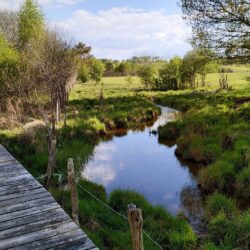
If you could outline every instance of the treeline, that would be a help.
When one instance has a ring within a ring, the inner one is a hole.
[[[212,52],[207,50],[200,49],[196,49],[189,52],[182,58],[178,57],[174,57],[168,61],[165,62],[162,66],[158,67],[154,64],[142,65],[138,71],[138,75],[141,79],[142,83],[144,83],[148,88],[156,90],[173,90],[189,88],[204,87],[206,83],[206,77],[208,73],[214,73],[218,72],[219,68],[219,64],[215,59]]]
[[[57,119],[60,119],[62,112],[66,113],[66,104],[68,92],[74,83],[76,82],[78,66],[82,60],[89,57],[90,48],[81,43],[73,47],[63,35],[54,30],[49,29],[46,25],[46,21],[38,6],[34,0],[26,0],[18,12],[9,12],[5,11],[0,13],[0,92],[0,113],[5,113],[11,116],[12,120],[21,120],[28,115],[34,117],[38,115],[54,125]]]
[[[151,57],[147,56],[141,57],[134,57],[130,59],[121,61],[115,60],[89,58],[80,68],[78,76],[80,81],[85,82],[92,80],[97,82],[94,76],[98,73],[101,82],[101,76],[108,77],[120,77],[139,76],[142,82],[148,89],[155,90],[173,90],[200,87],[205,87],[206,81],[206,77],[208,73],[224,73],[220,66],[221,62],[215,59],[213,51],[201,49],[195,49],[195,50],[188,52],[183,58],[175,56],[169,60],[162,59],[157,57]],[[226,87],[226,84],[222,85]]]

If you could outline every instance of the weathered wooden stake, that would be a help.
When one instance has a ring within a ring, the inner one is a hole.
[[[49,190],[51,188],[52,184],[52,177],[54,168],[56,153],[56,140],[52,140],[51,143],[49,152],[49,156],[47,168],[47,173],[46,184],[46,188]]]
[[[136,208],[136,205],[132,204],[128,205],[128,218],[131,232],[133,248],[135,250],[144,250],[143,239],[143,222],[142,213],[141,209]]]
[[[71,194],[72,212],[72,218],[78,225],[79,223],[79,208],[78,201],[77,184],[75,178],[74,166],[73,159],[69,157],[67,166],[68,174],[68,183],[70,188]]]

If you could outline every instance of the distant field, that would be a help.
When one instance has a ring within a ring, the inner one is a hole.
[[[139,77],[132,77],[130,82],[127,77],[106,77],[102,80],[104,84],[104,97],[126,96],[130,96],[134,95],[138,92],[145,90],[145,86],[141,83]],[[250,66],[239,66],[233,65],[223,67],[235,71],[232,73],[227,73],[229,85],[236,90],[250,89]],[[72,92],[71,99],[93,98],[99,95],[101,88],[101,83],[97,86],[91,82],[86,83],[77,85]],[[219,74],[217,73],[207,74],[206,86],[205,89],[214,90],[219,88]]]

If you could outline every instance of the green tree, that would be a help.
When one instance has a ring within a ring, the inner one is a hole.
[[[90,60],[89,64],[90,72],[89,70],[90,78],[91,79],[96,83],[96,84],[100,82],[102,78],[105,68],[103,63],[99,60],[93,58],[93,59]]]
[[[83,83],[87,82],[90,78],[90,70],[87,64],[82,64],[79,69],[78,74],[78,80],[79,80]]]
[[[19,55],[17,51],[11,45],[6,39],[2,33],[0,33],[0,72],[1,70],[0,79],[0,104],[8,97],[14,97],[19,91],[16,84],[15,83],[18,73],[18,69],[20,61],[19,60]]]
[[[36,42],[40,40],[43,36],[45,25],[44,18],[38,6],[35,2],[34,0],[26,0],[23,5],[22,5],[18,14],[18,28],[19,42],[19,46],[22,48],[26,47],[29,43]]]
[[[182,59],[178,57],[174,57],[161,68],[159,70],[159,77],[156,82],[156,88],[160,90],[166,90],[171,89],[176,90],[178,87],[179,76],[179,72],[180,66],[182,62]]]
[[[128,76],[130,73],[132,68],[131,63],[130,63],[126,61],[127,62],[122,62],[117,66],[116,71],[122,75],[123,76]]]
[[[142,65],[138,71],[138,75],[140,78],[142,83],[148,88],[152,88],[154,84],[158,74],[157,70],[153,65],[149,64],[150,65]]]
[[[212,59],[212,54],[213,53],[208,50],[202,49],[194,49],[186,54],[183,59],[180,68],[180,76],[181,82],[186,88],[188,83],[189,84],[191,88],[195,88],[199,83],[198,81],[197,83],[197,74],[201,75],[201,85],[204,86],[205,84],[205,80],[208,68],[206,66]]]

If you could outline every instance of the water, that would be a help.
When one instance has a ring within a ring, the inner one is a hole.
[[[83,172],[83,176],[94,182],[104,185],[108,193],[117,188],[124,189],[131,189],[142,193],[151,203],[163,206],[174,215],[183,212],[188,218],[195,229],[199,232],[200,224],[200,218],[203,211],[201,194],[197,186],[196,176],[199,166],[184,162],[177,158],[175,154],[176,145],[172,142],[167,141],[163,143],[158,141],[158,135],[150,132],[157,131],[158,126],[173,120],[178,112],[175,110],[165,107],[161,107],[162,113],[157,120],[152,126],[145,127],[142,131],[122,131],[126,133],[114,135],[110,140],[101,142],[95,149],[94,154],[85,167]]]

